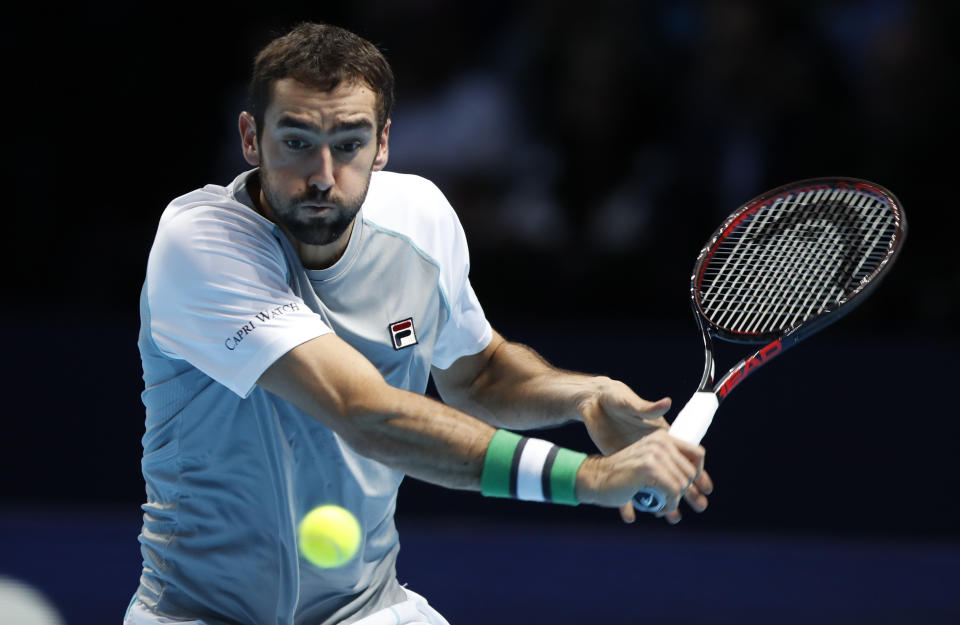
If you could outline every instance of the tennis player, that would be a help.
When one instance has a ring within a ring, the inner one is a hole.
[[[248,110],[239,117],[241,149],[251,168],[226,186],[208,185],[173,200],[163,213],[149,259],[141,300],[140,348],[145,384],[146,427],[142,468],[147,492],[141,536],[144,572],[124,622],[131,624],[188,623],[220,624],[447,623],[423,598],[398,584],[394,567],[400,543],[393,519],[398,487],[404,475],[488,495],[567,504],[587,503],[620,508],[625,521],[632,521],[631,495],[651,485],[666,493],[669,505],[659,514],[675,523],[681,497],[700,512],[712,487],[703,467],[704,449],[669,437],[664,426],[669,400],[646,402],[617,381],[556,370],[524,346],[506,341],[489,324],[468,279],[469,261],[464,231],[444,195],[425,178],[387,172],[393,73],[376,46],[347,31],[327,25],[303,24],[270,43],[255,59]],[[297,556],[296,524],[312,507],[333,502],[356,514],[364,530],[360,555],[338,569],[319,570]],[[581,421],[604,455],[589,456],[508,431]],[[431,374],[445,405],[423,396]]]

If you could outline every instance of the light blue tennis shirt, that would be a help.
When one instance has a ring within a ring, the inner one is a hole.
[[[490,341],[492,332],[468,280],[469,260],[464,233],[450,204],[431,182],[415,176],[375,171],[343,257],[327,270],[305,270],[282,231],[255,210],[245,187],[253,169],[225,187],[210,185],[175,199],[164,211],[151,252],[141,299],[140,351],[144,370],[146,419],[142,468],[147,488],[140,544],[144,563],[136,598],[161,615],[220,624],[320,625],[351,621],[406,598],[394,574],[399,542],[393,518],[401,473],[356,453],[335,433],[289,403],[255,385],[261,374],[290,348],[332,331],[370,359],[390,385],[423,393],[432,367],[446,368],[462,356],[480,352]],[[319,570],[297,556],[296,531],[300,519],[315,506],[333,503],[351,510],[362,523],[363,542],[359,555],[340,569]]]

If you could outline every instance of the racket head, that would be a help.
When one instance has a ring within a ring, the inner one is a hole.
[[[890,270],[902,247],[908,226],[900,201],[883,186],[861,179],[845,177],[823,177],[792,182],[762,194],[739,207],[717,229],[700,252],[691,277],[691,303],[703,330],[724,340],[745,343],[764,343],[788,334],[799,340],[839,319],[867,297]]]

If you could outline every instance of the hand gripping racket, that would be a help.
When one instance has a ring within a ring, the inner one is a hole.
[[[691,302],[705,345],[705,368],[697,391],[679,413],[669,429],[670,435],[698,445],[703,438],[721,401],[750,374],[792,346],[842,317],[870,294],[891,267],[902,246],[908,225],[901,206],[892,193],[877,184],[853,178],[817,178],[792,183],[762,194],[739,208],[723,222],[700,252],[691,277]],[[759,351],[735,364],[721,379],[714,381],[715,367],[711,337],[742,343],[763,343]],[[651,487],[635,494],[634,504],[639,510],[654,512],[663,508],[666,498],[661,491]]]

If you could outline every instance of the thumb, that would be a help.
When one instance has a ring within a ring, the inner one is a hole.
[[[647,419],[655,419],[664,416],[669,411],[673,401],[669,397],[665,397],[653,402],[648,402],[647,413],[640,415]]]
[[[634,395],[625,399],[618,408],[625,416],[638,417],[647,420],[655,420],[665,415],[669,410],[672,404],[672,400],[668,397],[662,398],[654,402],[651,402]]]
[[[620,418],[629,419],[639,418],[653,420],[660,418],[670,409],[671,401],[669,397],[665,397],[653,402],[644,399],[623,383],[618,382],[606,388],[599,398],[600,407],[609,414]]]

